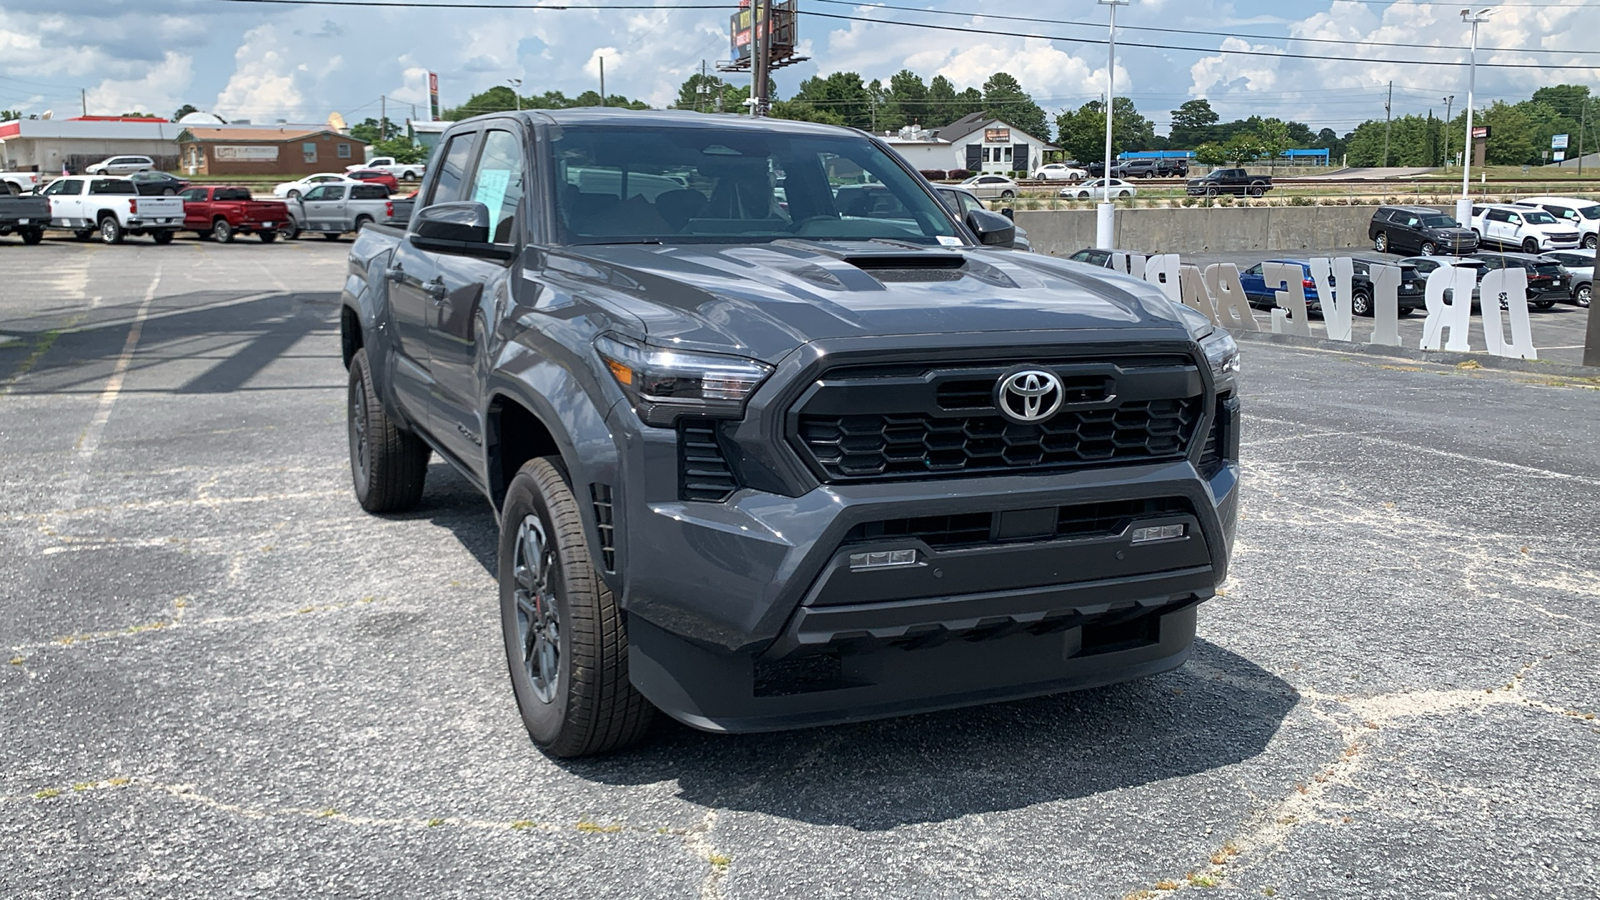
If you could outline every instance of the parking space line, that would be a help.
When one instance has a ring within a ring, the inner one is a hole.
[[[98,448],[113,407],[121,391],[123,382],[142,332],[143,325],[161,281],[162,271],[158,265],[138,311],[135,315],[127,338],[104,390],[101,395],[96,412],[90,424],[77,443],[77,451],[80,459],[89,459]]]

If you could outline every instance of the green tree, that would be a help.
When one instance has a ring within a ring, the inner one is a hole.
[[[770,116],[775,118],[835,125],[847,125],[845,118],[831,110],[818,108],[804,100],[774,100],[770,106]]]
[[[1057,116],[1057,144],[1061,146],[1066,156],[1081,163],[1103,159],[1105,119],[1104,105],[1099,99],[1084,104],[1075,111],[1064,111]],[[1118,96],[1113,103],[1113,119],[1112,148],[1113,156],[1122,152],[1154,149],[1156,144],[1153,123],[1138,113],[1132,99]]]
[[[1051,140],[1047,115],[1032,99],[1013,76],[1004,72],[996,72],[983,84],[983,107],[986,115],[1002,120],[1026,133],[1044,141]]]
[[[21,115],[20,111],[12,109],[0,109],[0,122],[6,122],[21,119]]]
[[[906,69],[902,69],[890,78],[887,94],[887,105],[903,123],[917,124],[924,127],[930,127],[929,88],[918,75]]]
[[[400,164],[413,164],[425,162],[427,152],[423,149],[416,146],[403,135],[392,139],[373,143],[371,147],[374,156],[391,156]]]
[[[703,74],[697,72],[690,75],[688,79],[681,85],[675,107],[678,109],[708,112],[716,111],[718,99],[729,85],[726,81],[714,74]]]
[[[871,128],[873,112],[870,95],[858,72],[834,72],[825,77],[815,76],[802,82],[792,100],[805,102],[816,108],[837,114],[847,126],[866,129]]]
[[[1240,166],[1244,166],[1267,155],[1268,149],[1259,136],[1247,133],[1240,133],[1229,139],[1222,147],[1223,153],[1227,160]]]
[[[482,114],[517,109],[517,95],[510,86],[498,85],[472,96],[465,102],[459,106],[447,108],[441,112],[441,118],[452,122]]]
[[[375,119],[370,117],[350,127],[349,131],[351,136],[372,144],[395,139],[403,133],[402,125],[391,118],[382,123]],[[384,126],[380,133],[380,124]]]
[[[1208,166],[1217,167],[1226,166],[1230,161],[1222,144],[1211,142],[1206,142],[1198,145],[1194,148],[1196,162]]]
[[[1278,118],[1269,118],[1262,121],[1260,129],[1256,133],[1266,154],[1274,168],[1284,151],[1291,148],[1290,130],[1288,124]]]
[[[120,117],[123,118],[159,118],[152,114],[140,111],[123,112]]]
[[[1208,100],[1202,98],[1184,102],[1178,109],[1171,111],[1172,121],[1168,144],[1177,148],[1185,148],[1194,147],[1212,140],[1212,130],[1220,120],[1219,116],[1212,108]]]
[[[1490,126],[1490,133],[1486,143],[1486,164],[1491,165],[1513,165],[1536,164],[1541,162],[1540,147],[1536,142],[1532,119],[1522,107],[1495,100],[1490,107],[1477,113],[1474,124]],[[1547,149],[1549,145],[1548,138],[1543,141],[1543,148]]]

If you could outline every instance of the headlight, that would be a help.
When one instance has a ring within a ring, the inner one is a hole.
[[[671,426],[680,414],[694,414],[719,417],[737,417],[742,414],[745,402],[772,370],[767,364],[745,358],[655,348],[615,335],[602,335],[594,342],[609,371],[642,419],[653,426]]]
[[[1217,329],[1200,340],[1200,345],[1207,358],[1215,377],[1219,379],[1237,373],[1240,369],[1240,355],[1237,343],[1225,329]]]

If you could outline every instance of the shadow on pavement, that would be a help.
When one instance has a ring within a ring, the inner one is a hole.
[[[634,751],[593,761],[561,762],[574,775],[607,784],[634,785],[676,780],[681,798],[711,809],[737,809],[824,825],[874,831],[1097,795],[1233,765],[1262,753],[1299,696],[1290,685],[1234,653],[1202,640],[1196,642],[1193,659],[1230,677],[1216,681],[1185,671],[1098,689],[1024,701],[829,728],[739,736],[704,734],[667,721],[658,725],[647,744]]]

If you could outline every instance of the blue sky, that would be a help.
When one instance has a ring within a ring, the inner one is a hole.
[[[384,95],[392,117],[426,109],[425,72],[438,71],[446,106],[512,77],[522,79],[525,94],[559,89],[572,95],[598,85],[598,58],[604,56],[608,89],[664,106],[689,74],[727,54],[727,10],[667,9],[686,0],[660,0],[661,10],[525,11],[338,8],[190,0],[53,0],[47,12],[0,7],[0,107],[75,116],[84,89],[90,114],[113,114],[136,108],[165,115],[185,102],[235,120],[320,122],[335,110],[353,121],[377,115]],[[1346,132],[1366,118],[1382,118],[1387,82],[1394,80],[1394,113],[1442,112],[1446,94],[1465,100],[1465,71],[1457,68],[1349,60],[1463,60],[1467,35],[1456,5],[1447,2],[1136,0],[1118,13],[1121,25],[1228,32],[1252,37],[1121,31],[1116,68],[1116,89],[1161,125],[1183,100],[1204,96],[1227,118],[1272,114]],[[1043,39],[967,34],[805,17],[800,25],[803,49],[814,60],[776,74],[784,96],[808,75],[845,69],[884,79],[901,68],[949,77],[958,87],[979,86],[993,71],[1011,71],[1049,112],[1077,106],[1104,90],[1105,47]],[[1600,65],[1600,0],[1521,0],[1500,6],[1479,41],[1486,47],[1546,49],[1557,53],[1482,52],[1479,61],[1536,62],[1541,69],[1479,69],[1478,99],[1521,99],[1540,85],[1564,81],[1594,84],[1600,71],[1557,66]],[[975,0],[885,0],[896,6],[965,13],[948,17],[802,0],[803,10],[1102,40],[1107,9],[1087,0],[1001,7],[1007,15],[1052,17],[1057,24],[977,18],[970,13],[996,5]],[[1424,44],[1437,50],[1285,43],[1286,36]],[[1324,54],[1334,59],[1313,60],[1217,54],[1222,47]],[[1152,49],[1127,43],[1183,45],[1210,52]]]

